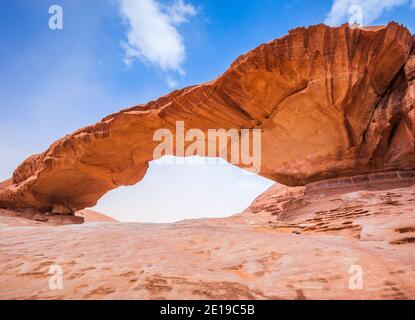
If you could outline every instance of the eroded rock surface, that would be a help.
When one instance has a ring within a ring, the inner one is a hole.
[[[394,170],[415,170],[414,82],[415,70],[414,39],[407,29],[394,23],[384,27],[364,29],[352,29],[347,25],[337,28],[320,25],[292,30],[287,36],[262,45],[237,59],[223,75],[211,82],[179,90],[150,103],[134,107],[109,116],[96,124],[80,130],[57,141],[44,153],[32,156],[16,169],[12,179],[2,184],[0,192],[0,207],[11,208],[30,207],[50,211],[55,207],[77,210],[94,206],[99,198],[110,190],[119,186],[135,184],[145,176],[149,161],[153,160],[153,150],[159,142],[152,141],[155,130],[162,128],[174,130],[176,121],[184,121],[186,129],[199,128],[205,132],[209,129],[249,129],[262,128],[262,156],[261,175],[291,186],[299,186],[323,179]]]
[[[385,190],[359,191],[323,196],[307,196],[304,188],[290,188],[276,185],[257,199],[244,213],[225,219],[190,220],[172,224],[108,223],[92,223],[59,227],[36,224],[32,221],[0,216],[0,299],[391,299],[415,299],[415,187]],[[49,268],[53,266],[63,268],[63,290],[49,289]],[[362,271],[362,287],[355,287],[351,277],[356,275],[356,270]]]
[[[12,226],[29,225],[35,225],[39,226],[46,225],[62,226],[63,225],[80,224],[92,222],[118,222],[115,219],[95,211],[87,209],[75,212],[74,214],[59,214],[48,212],[41,212],[32,208],[25,209],[0,209],[0,218]]]

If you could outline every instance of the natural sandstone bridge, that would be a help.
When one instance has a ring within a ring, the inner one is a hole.
[[[405,28],[392,22],[386,27],[366,29],[351,29],[347,24],[335,29],[322,25],[292,30],[287,36],[262,45],[237,59],[223,75],[211,82],[178,90],[145,105],[140,105],[109,116],[96,124],[79,130],[59,140],[43,153],[29,158],[16,169],[12,178],[0,184],[0,208],[34,208],[45,211],[70,212],[94,205],[108,191],[123,185],[132,185],[141,180],[146,172],[156,144],[153,140],[154,131],[160,128],[174,128],[175,121],[184,121],[187,128],[197,128],[205,132],[211,129],[250,129],[257,128],[262,130],[262,154],[261,175],[290,186],[306,185],[322,180],[398,170],[404,173],[415,169],[415,102],[415,67],[414,36]],[[309,188],[313,188],[319,184],[311,184]]]

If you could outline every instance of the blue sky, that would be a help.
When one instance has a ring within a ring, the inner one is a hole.
[[[334,1],[210,0],[177,0],[173,1],[151,0],[56,0],[52,1],[2,0],[0,6],[0,108],[1,112],[0,147],[3,155],[0,164],[0,180],[10,177],[15,167],[29,155],[43,151],[55,140],[81,127],[94,123],[103,117],[122,108],[149,101],[180,87],[211,80],[223,72],[236,57],[262,43],[284,35],[292,28],[320,23],[340,24],[349,20],[347,8],[358,3],[363,9],[366,24],[384,24],[393,19],[415,30],[414,0],[338,0]],[[244,175],[242,171],[229,165],[204,166],[190,165],[152,165],[143,182],[133,187],[118,189],[108,194],[99,202],[97,209],[124,221],[141,221],[166,222],[189,218],[223,216],[241,211],[259,194],[272,184],[269,180],[250,175]],[[56,4],[63,8],[63,30],[50,30],[48,24],[50,16],[49,7]]]

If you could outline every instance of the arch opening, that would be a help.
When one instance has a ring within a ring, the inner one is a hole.
[[[132,186],[118,188],[106,194],[92,209],[103,213],[123,222],[170,223],[188,219],[209,218],[220,218],[239,213],[246,209],[255,198],[275,183],[275,182],[232,165],[220,158],[196,157],[183,158],[172,156],[165,156],[158,160],[150,162],[149,168],[145,177],[139,183]]]

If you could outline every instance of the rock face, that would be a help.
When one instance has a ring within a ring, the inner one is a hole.
[[[392,22],[383,28],[352,29],[347,25],[337,28],[320,25],[292,30],[287,36],[262,45],[237,59],[224,74],[212,82],[179,90],[150,103],[134,107],[106,117],[100,122],[69,135],[56,142],[42,154],[32,156],[21,164],[14,173],[12,179],[2,184],[0,192],[0,207],[11,208],[31,207],[50,212],[54,207],[77,210],[93,206],[106,192],[119,186],[135,184],[142,179],[153,156],[153,150],[159,142],[153,141],[153,134],[159,127],[174,130],[176,121],[185,121],[185,128],[199,128],[205,132],[209,129],[250,129],[257,128],[262,130],[262,156],[261,175],[290,186],[300,186],[324,179],[394,170],[415,170],[415,132],[414,89],[415,65],[414,38],[407,29]]]
[[[414,186],[387,190],[363,190],[331,195],[306,195],[304,187],[292,188],[276,185],[257,199],[244,213],[224,219],[193,220],[170,224],[110,223],[106,222],[58,227],[53,227],[27,220],[0,216],[0,299],[269,299],[415,299],[415,235]],[[52,275],[48,272],[53,266],[62,268],[62,290],[53,290],[48,286]]]
[[[12,226],[27,225],[50,225],[57,226],[95,222],[118,222],[115,219],[95,211],[87,209],[75,212],[74,214],[58,214],[47,212],[40,212],[33,208],[29,208],[25,209],[0,209],[0,219],[8,221],[8,224]]]

